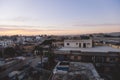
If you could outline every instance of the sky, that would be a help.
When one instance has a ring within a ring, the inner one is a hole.
[[[120,0],[0,0],[0,35],[13,35],[17,34],[28,35],[46,34],[51,35],[67,35],[71,34],[71,35],[92,33],[115,32],[120,32]]]

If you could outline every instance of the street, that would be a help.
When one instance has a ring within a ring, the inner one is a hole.
[[[36,57],[35,58],[33,57],[25,57],[27,58],[23,61],[20,61],[14,65],[11,66],[3,72],[1,73],[0,74],[0,80],[3,79],[8,76],[8,74],[12,72],[12,71],[16,71],[20,69],[26,64],[30,64],[29,68],[30,67],[32,67],[34,69],[33,72],[35,70],[39,72],[39,71],[43,72],[41,73],[36,74],[38,75],[39,80],[48,80],[49,77],[51,73],[51,71],[40,68],[38,68],[35,66],[39,63],[37,62],[41,62],[39,61],[41,60],[39,56]],[[34,76],[28,76],[28,78],[24,80],[33,80],[35,77],[35,80],[36,80],[36,77]],[[27,72],[25,71],[27,68],[24,70],[22,71],[27,73],[31,72],[31,70],[27,70]]]

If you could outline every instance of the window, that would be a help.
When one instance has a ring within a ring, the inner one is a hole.
[[[66,44],[69,45],[69,43]]]
[[[81,48],[81,43],[79,43],[79,47]]]
[[[115,62],[116,59],[113,57],[111,57],[110,60],[110,62]]]
[[[86,48],[86,43],[83,43],[83,48]]]
[[[116,60],[116,58],[114,57],[108,57],[107,60],[107,62],[115,62]]]

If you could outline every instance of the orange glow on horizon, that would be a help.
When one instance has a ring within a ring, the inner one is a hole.
[[[98,26],[94,27],[96,26],[92,27],[74,27],[74,29],[72,28],[65,29],[67,28],[60,30],[59,29],[59,28],[54,29],[56,30],[52,29],[54,30],[50,29],[38,29],[40,28],[36,29],[30,29],[29,26],[28,26],[24,28],[20,28],[22,27],[18,28],[17,27],[19,26],[15,26],[14,28],[10,26],[6,27],[4,26],[0,26],[0,35],[40,35],[44,34],[49,35],[75,35],[82,34],[97,33],[103,33],[116,32],[120,32],[120,26],[117,26],[113,25],[111,26]]]
[[[26,30],[22,29],[24,30],[20,29],[22,30],[16,29],[18,30],[12,30],[0,31],[0,34],[3,35],[16,35],[16,34],[20,35],[18,34],[23,35],[37,35],[41,34],[54,35],[64,35],[75,34],[80,33],[80,31],[72,30]]]
[[[104,28],[105,29],[102,28],[100,29],[94,29],[94,30],[92,29],[88,29],[84,30],[86,29],[81,30],[83,29],[79,30],[75,30],[77,29],[71,30],[39,30],[35,29],[37,30],[33,29],[10,29],[2,30],[1,28],[0,33],[0,35],[39,35],[43,34],[52,35],[74,35],[81,34],[96,33],[101,33],[110,32],[114,32],[117,31],[115,32],[119,32],[119,29],[115,28],[117,29],[114,29],[116,31],[114,31],[113,30],[113,28],[108,28],[110,29]]]

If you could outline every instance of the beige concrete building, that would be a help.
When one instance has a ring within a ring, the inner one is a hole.
[[[92,46],[92,40],[90,39],[85,40],[87,39],[83,40],[64,40],[64,47],[71,48],[91,48]]]

